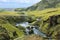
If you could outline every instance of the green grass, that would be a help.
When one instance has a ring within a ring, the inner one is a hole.
[[[49,8],[51,9],[46,9],[41,11],[35,10],[37,11],[29,11],[25,13],[29,15],[34,15],[36,17],[41,17],[45,20],[49,18],[51,16],[56,15],[60,15],[60,8]]]
[[[0,12],[0,16],[1,18],[0,18],[0,25],[2,25],[2,27],[6,28],[7,31],[7,30],[10,36],[10,37],[13,37],[13,34],[12,33],[13,33],[13,31],[16,31],[18,35],[18,37],[21,37],[24,36],[24,33],[19,29],[17,28],[10,23],[11,22],[14,24],[12,21],[14,20],[10,20],[10,22],[8,20],[6,20],[7,18],[5,18],[10,16],[16,16],[14,17],[15,20],[15,17],[20,16],[20,14],[18,12],[11,12],[11,11],[9,12],[9,11]],[[60,8],[50,8],[50,9],[45,9],[46,10],[38,11],[38,10],[35,10],[35,11],[27,11],[27,12],[25,12],[29,17],[33,16],[33,19],[37,18],[37,17],[42,17],[42,19],[44,21],[47,20],[50,16],[54,16],[54,15],[60,15]],[[42,32],[47,33],[48,30],[46,29],[50,26],[48,26],[49,25],[49,23],[45,23],[43,24],[44,26],[41,26],[41,30],[42,30]],[[51,36],[54,36],[55,35],[55,32],[59,31],[59,30],[57,30],[60,26],[57,25],[57,27],[55,26],[55,28],[53,29],[53,27],[51,29],[49,29],[50,32],[54,30],[56,30],[54,31],[54,35]],[[32,24],[34,24],[36,21],[33,21]],[[38,24],[42,24],[39,22]],[[17,21],[18,19],[16,19]],[[56,34],[58,34],[56,33]],[[6,16],[6,17],[5,17]],[[9,18],[10,19],[10,18]],[[19,19],[20,20],[20,19]],[[15,22],[15,21],[14,21]]]
[[[8,33],[16,31],[19,37],[20,35],[20,37],[23,36],[23,32],[17,28],[8,23],[6,24],[1,25],[5,28],[7,28],[5,29],[9,32]],[[11,36],[11,35],[10,34],[10,36]]]
[[[4,15],[11,16],[18,16],[20,15],[16,13],[18,12],[10,11],[2,11],[4,12],[0,12],[0,16],[6,16]]]
[[[29,11],[25,13],[30,16],[32,15],[36,17],[41,17],[42,19],[42,21],[46,21],[48,19],[52,16],[55,16],[60,15],[60,8],[49,8],[51,9],[46,9],[41,11],[35,10],[37,11]],[[60,31],[59,31],[60,29],[60,24],[59,24],[55,26],[52,26],[48,31],[49,26],[49,22],[47,22],[43,23],[43,25],[44,26],[40,26],[40,30],[45,33],[49,32],[50,34],[53,30],[54,31],[52,37],[57,37],[55,35],[59,34],[56,32],[59,32],[60,32]],[[34,25],[35,22],[36,21],[32,22]],[[38,22],[40,25],[42,25],[42,24],[41,24]],[[60,22],[60,21],[59,20],[59,22]],[[59,27],[59,30],[58,29]]]
[[[18,37],[21,37],[24,36],[24,33],[21,30],[17,28],[13,25],[14,23],[11,24],[10,22],[13,22],[13,20],[10,20],[10,16],[13,17],[15,19],[15,17],[19,16],[19,14],[17,12],[5,11],[4,12],[0,12],[0,25],[6,29],[10,37],[15,37],[13,36],[13,32],[16,31],[17,35],[18,35]],[[9,22],[7,19],[7,17],[9,17],[8,19],[11,21]],[[14,17],[14,16],[16,16]],[[17,20],[17,19],[16,20]]]

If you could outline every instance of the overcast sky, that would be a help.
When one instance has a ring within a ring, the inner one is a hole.
[[[36,3],[40,2],[40,0],[0,0],[0,8],[22,8],[30,6]]]

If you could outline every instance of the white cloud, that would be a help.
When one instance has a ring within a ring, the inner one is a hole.
[[[14,2],[25,3],[29,3],[31,1],[29,0],[16,0],[12,2]]]
[[[31,6],[36,3],[42,0],[0,0],[0,8],[17,8],[21,7],[22,8]],[[16,7],[16,5],[17,5],[17,6]]]
[[[0,0],[0,2],[7,2],[9,0]]]
[[[24,3],[35,3],[41,1],[39,0],[0,0],[0,2],[13,2]]]

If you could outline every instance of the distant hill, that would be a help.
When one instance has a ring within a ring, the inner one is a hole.
[[[21,12],[26,10],[26,8],[18,8],[14,9],[14,11]]]
[[[3,11],[14,11],[14,8],[0,8],[0,12]]]
[[[5,8],[5,10],[10,11],[14,11],[14,8]]]
[[[53,8],[60,7],[60,0],[41,0],[40,2],[32,6],[27,8],[26,10],[31,10],[29,11],[38,10],[43,10],[49,8]]]

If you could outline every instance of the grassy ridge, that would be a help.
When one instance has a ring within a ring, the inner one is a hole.
[[[1,25],[5,28],[7,28],[5,29],[9,32],[7,33],[14,33],[12,32],[16,31],[19,37],[23,36],[23,32],[17,28],[12,25],[8,23],[6,24]],[[14,34],[10,35],[12,34],[9,35],[12,36]]]
[[[40,11],[28,11],[27,14],[31,16],[32,15],[36,17],[42,17],[42,21],[46,21],[47,20],[52,16],[55,16],[60,15],[60,8],[49,8],[51,9],[47,9]],[[45,22],[42,24],[44,25],[40,27],[40,30],[45,33],[49,35],[51,32],[52,34],[52,31],[54,31],[52,35],[50,36],[55,37],[57,36],[54,36],[58,34],[59,31],[60,33],[60,24],[58,24],[54,26],[53,25],[50,29],[49,26],[49,22]],[[41,25],[43,25],[39,23],[41,22],[37,22]],[[59,17],[59,19],[60,19],[60,18]],[[60,21],[59,20],[59,22],[60,22]],[[33,23],[34,23],[34,22],[33,21]],[[48,28],[49,28],[49,29],[48,30]],[[49,34],[48,33],[49,31]]]
[[[8,32],[11,38],[12,36],[13,38],[13,32],[16,31],[18,35],[18,37],[24,36],[24,33],[20,30],[17,28],[16,28],[14,23],[17,21],[19,22],[20,20],[19,16],[21,15],[16,12],[11,12],[3,11],[5,12],[0,12],[0,26],[1,24],[3,28],[4,27]],[[33,17],[33,19],[37,19],[35,18],[40,17],[42,18],[42,21],[47,21],[45,20],[49,19],[49,17],[57,15],[60,15],[60,8],[49,8],[51,9],[47,9],[40,11],[34,10],[36,11],[29,11],[25,12],[29,17]],[[50,33],[54,30],[52,37],[53,36],[54,38],[57,33],[58,32],[60,32],[58,28],[60,28],[60,24],[59,24],[55,26],[52,26],[48,31],[47,28],[48,30],[49,25],[48,27],[49,23],[47,22],[43,23],[43,27],[42,25],[41,28],[42,32],[46,33],[46,35],[49,30],[49,34]],[[40,25],[41,25],[39,21],[38,23]],[[32,21],[33,24],[35,21]],[[31,18],[30,22],[32,20]],[[18,19],[17,20],[17,18],[18,18]],[[7,21],[7,19],[8,19],[8,20]],[[60,22],[60,21],[59,20],[59,22]],[[57,29],[58,29],[58,30],[57,31]]]
[[[13,16],[18,16],[20,15],[16,13],[18,12],[10,11],[2,11],[4,12],[0,12],[0,16],[4,16],[5,15],[10,16],[8,15]]]
[[[14,38],[13,33],[14,31],[16,31],[18,37],[20,37],[24,35],[23,32],[20,29],[17,28],[13,25],[15,23],[14,20],[18,20],[18,19],[16,19],[18,15],[19,16],[19,14],[17,14],[17,12],[9,12],[9,11],[0,12],[0,26],[1,26],[6,29],[10,37],[13,37]],[[11,18],[13,18],[12,20]],[[12,22],[10,23],[10,22]],[[13,23],[11,24],[11,23]]]
[[[41,17],[45,20],[46,20],[51,16],[56,15],[60,15],[60,8],[49,8],[51,9],[47,9],[40,11],[35,10],[37,11],[28,11],[27,13],[28,15],[32,15],[36,17]]]
[[[44,10],[48,8],[55,8],[60,7],[60,0],[41,0],[40,2],[36,3],[36,4],[31,6],[26,9],[27,11],[31,10],[30,11],[40,10]]]

